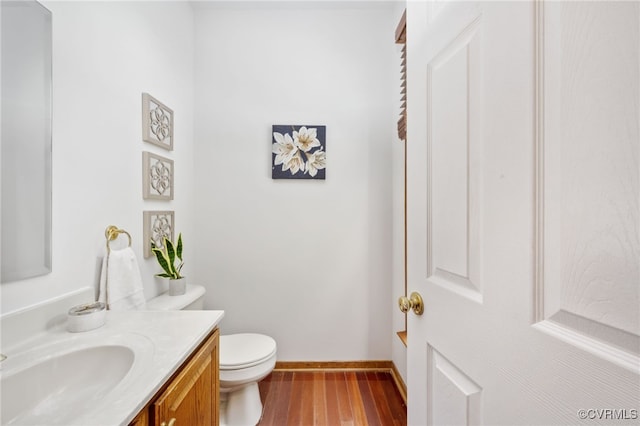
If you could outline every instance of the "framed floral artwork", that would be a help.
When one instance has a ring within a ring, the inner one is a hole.
[[[173,160],[166,158],[160,156],[149,152],[143,151],[143,199],[150,199],[173,200],[174,176],[174,164]]]
[[[324,180],[326,176],[326,126],[314,125],[272,125],[272,179],[319,179]]]
[[[143,133],[143,140],[150,143],[161,147],[169,151],[173,150],[173,131],[174,127],[173,122],[173,110],[168,107],[147,93],[142,93],[142,111]]]
[[[174,211],[143,211],[143,218],[144,258],[148,258],[152,256],[151,245],[152,240],[158,248],[164,248],[164,237],[166,237],[172,241],[174,240]]]

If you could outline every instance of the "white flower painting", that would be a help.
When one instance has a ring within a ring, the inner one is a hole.
[[[326,126],[292,125],[272,125],[272,179],[326,179]]]

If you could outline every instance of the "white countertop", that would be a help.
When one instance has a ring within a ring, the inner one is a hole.
[[[108,311],[107,322],[103,328],[105,332],[121,330],[141,334],[150,340],[154,346],[154,353],[144,372],[125,388],[117,398],[105,405],[104,409],[98,410],[93,418],[83,419],[77,424],[116,425],[114,424],[128,425],[153,397],[166,381],[172,376],[191,354],[216,327],[224,316],[224,311],[152,311],[118,312]]]
[[[63,345],[71,349],[74,345],[88,345],[95,341],[116,342],[120,339],[132,342],[140,348],[141,357],[137,356],[132,367],[122,381],[93,407],[87,413],[81,414],[70,424],[85,425],[128,425],[153,397],[166,381],[171,377],[190,355],[217,326],[224,315],[224,311],[108,311],[105,325],[97,329],[80,333],[69,333],[63,323],[49,330],[45,335],[39,335],[37,339],[31,339],[5,353],[11,359],[13,353],[31,351],[37,354],[39,349]],[[109,374],[108,370],[94,372],[96,375]],[[51,424],[57,424],[55,418],[51,418]]]

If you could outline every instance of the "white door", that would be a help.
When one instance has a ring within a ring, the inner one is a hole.
[[[640,424],[640,36],[640,2],[435,2],[409,1],[407,15],[408,47],[408,291],[420,292],[426,305],[424,315],[408,314],[408,395],[409,423],[413,425],[504,424]]]

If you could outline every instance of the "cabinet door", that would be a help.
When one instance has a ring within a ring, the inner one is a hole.
[[[153,404],[153,424],[157,426],[201,426],[218,425],[218,412],[217,407],[219,403],[218,374],[218,339],[219,333],[217,329]]]
[[[148,426],[149,424],[148,411],[148,407],[147,407],[139,413],[136,417],[129,425],[130,426]]]

